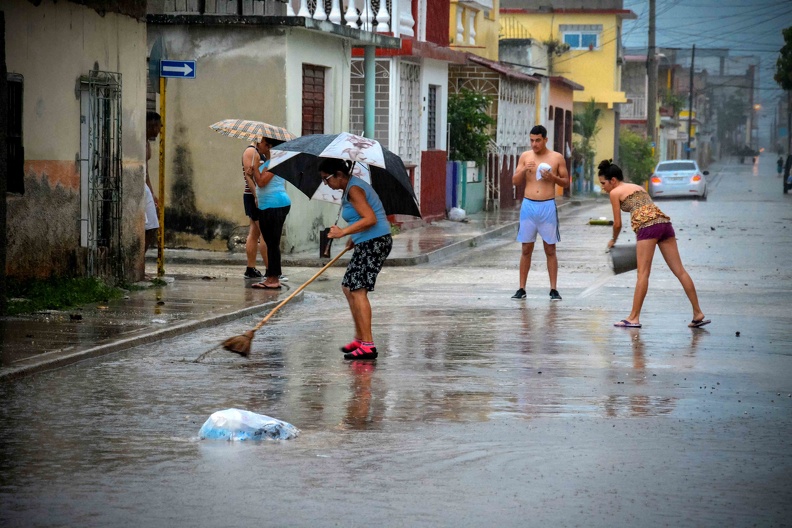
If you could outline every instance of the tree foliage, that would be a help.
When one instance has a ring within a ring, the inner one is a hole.
[[[629,178],[631,182],[641,185],[645,183],[653,171],[655,163],[655,159],[652,150],[651,142],[642,136],[630,130],[622,129],[620,133],[619,151],[620,163],[621,167]]]
[[[491,103],[491,98],[479,93],[463,89],[460,93],[450,95],[448,103],[448,117],[450,132],[449,156],[451,160],[460,161],[474,161],[482,166],[486,160],[488,143],[490,139],[489,128],[496,122],[487,112]]]
[[[672,117],[676,119],[681,109],[686,106],[686,101],[682,96],[671,90],[663,90],[661,93],[661,99],[663,106],[670,108],[672,111]]]
[[[578,143],[580,153],[584,160],[584,169],[587,179],[593,182],[594,155],[595,157],[594,143],[594,139],[601,129],[599,122],[602,114],[602,109],[598,107],[593,97],[585,106],[582,112],[574,114],[573,119],[573,132],[579,135],[581,139]]]
[[[792,91],[792,27],[788,27],[782,31],[784,37],[785,45],[780,49],[778,58],[776,64],[776,71],[774,75],[774,79],[783,90],[788,91]]]

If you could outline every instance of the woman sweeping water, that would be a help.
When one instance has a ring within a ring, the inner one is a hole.
[[[659,247],[662,255],[668,266],[680,282],[691,304],[693,316],[688,326],[695,328],[703,326],[711,322],[701,310],[694,283],[685,269],[680,258],[674,231],[670,218],[656,206],[644,188],[635,184],[624,182],[622,170],[608,160],[603,160],[598,167],[599,180],[603,190],[609,194],[614,216],[613,229],[613,237],[608,244],[608,249],[613,247],[621,231],[621,211],[631,213],[631,225],[636,234],[637,277],[632,309],[628,317],[613,325],[619,327],[641,328],[640,313],[647,293],[650,272],[655,249]]]
[[[320,175],[329,187],[343,190],[341,215],[348,225],[343,228],[333,225],[327,237],[332,239],[350,235],[347,247],[355,249],[342,281],[342,288],[348,302],[355,326],[354,340],[341,348],[345,360],[374,359],[378,356],[371,329],[372,315],[368,292],[374,290],[375,282],[384,262],[392,248],[392,238],[390,232],[390,225],[379,197],[370,184],[359,178],[351,176],[352,162],[327,157],[319,165]]]

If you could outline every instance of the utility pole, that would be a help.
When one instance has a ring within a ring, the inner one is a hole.
[[[656,51],[656,19],[655,14],[656,0],[649,0],[649,22],[648,45],[647,63],[648,85],[646,101],[647,109],[647,139],[651,142],[653,146],[656,146],[656,125],[658,82],[658,71]]]
[[[3,148],[0,148],[0,316],[7,314],[7,289],[6,274],[7,252],[7,187],[8,165],[7,135],[9,115],[7,111],[8,105],[7,101],[8,93],[5,35],[5,22],[4,13],[0,10],[0,144]],[[5,326],[0,331],[0,339],[2,339]]]
[[[694,72],[695,50],[695,44],[693,44],[692,51],[690,69],[690,76],[689,87],[690,91],[689,96],[688,125],[688,131],[687,152],[686,159],[690,159],[691,155],[692,133],[693,106],[694,96]]]

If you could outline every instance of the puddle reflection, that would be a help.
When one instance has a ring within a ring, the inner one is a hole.
[[[347,405],[346,412],[341,424],[342,428],[352,430],[365,430],[381,423],[385,411],[379,406],[372,407],[372,381],[376,368],[376,361],[367,360],[363,361],[352,361],[348,364],[351,376],[350,385],[351,393]]]
[[[559,338],[559,318],[561,310],[558,302],[550,302],[546,309],[536,309],[535,307],[523,306],[520,311],[521,323],[521,338],[523,342],[523,352],[533,352],[535,344],[537,351],[548,354],[555,354],[560,351]]]
[[[707,329],[701,328],[695,328],[691,330],[691,340],[689,349],[686,355],[690,357],[695,356],[699,343],[703,337],[711,335]]]
[[[676,403],[676,398],[669,397],[651,396],[644,394],[612,394],[607,397],[604,403],[605,414],[610,417],[622,417],[626,416],[637,417],[655,416],[669,414],[674,410]],[[632,350],[632,371],[624,379],[620,379],[616,383],[623,387],[628,387],[631,385],[625,385],[625,381],[633,386],[647,388],[647,364],[645,346],[640,329],[625,329],[629,337]]]

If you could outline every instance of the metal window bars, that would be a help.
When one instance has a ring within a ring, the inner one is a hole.
[[[87,248],[86,274],[93,277],[102,276],[123,281],[124,270],[121,240],[122,200],[123,193],[121,140],[122,136],[122,86],[120,73],[91,70],[87,77],[81,77],[81,88],[87,96],[87,108],[82,117],[85,131],[82,152],[83,167],[87,167],[87,174],[81,174],[82,179],[88,176],[84,203],[87,207],[87,214],[82,215],[83,231]]]

